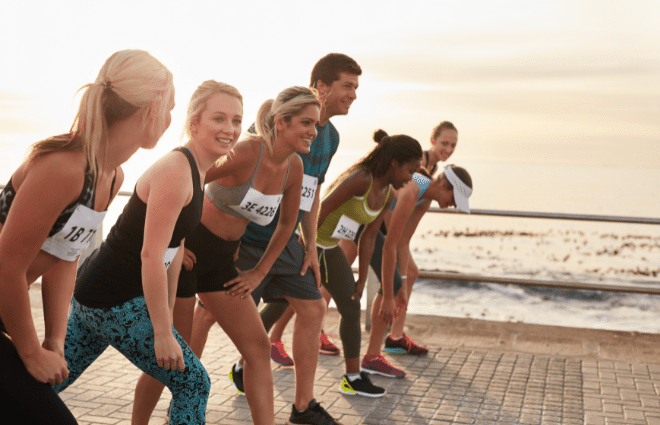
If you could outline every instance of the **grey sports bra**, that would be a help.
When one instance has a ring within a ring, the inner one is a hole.
[[[214,205],[219,209],[227,213],[240,218],[246,218],[256,222],[252,209],[247,205],[242,205],[248,194],[252,197],[268,198],[280,197],[274,201],[276,205],[271,205],[261,212],[260,215],[270,217],[274,216],[273,208],[277,208],[281,199],[281,195],[285,189],[290,167],[290,158],[283,187],[278,195],[265,195],[254,189],[254,180],[261,162],[264,147],[261,144],[259,157],[257,165],[253,174],[249,180],[241,185],[228,187],[222,186],[215,181],[208,184],[205,189],[205,194]]]

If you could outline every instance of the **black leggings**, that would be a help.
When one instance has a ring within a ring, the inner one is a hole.
[[[361,338],[361,307],[359,299],[351,300],[356,288],[356,282],[350,265],[341,247],[337,246],[333,248],[325,249],[317,248],[321,273],[321,281],[334,300],[340,315],[339,331],[346,359],[358,358],[360,354]]]
[[[27,424],[77,424],[76,420],[65,404],[49,384],[39,382],[29,374],[10,339],[4,333],[0,332],[0,361],[3,365],[0,369],[0,406],[3,418],[15,418],[16,423]]]

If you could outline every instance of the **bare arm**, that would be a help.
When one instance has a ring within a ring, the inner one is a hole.
[[[402,265],[397,263],[400,258],[398,247],[403,235],[409,219],[415,208],[415,204],[419,192],[419,188],[415,182],[411,181],[398,191],[398,196],[396,205],[391,214],[388,230],[385,240],[383,249],[382,270],[381,272],[384,297],[390,296],[393,297],[393,284],[395,265],[399,264],[399,270],[405,274],[405,270]],[[407,295],[405,292],[405,284],[400,290],[399,304],[407,304]]]
[[[68,376],[68,370],[63,357],[41,347],[32,318],[28,286],[27,273],[37,258],[41,247],[56,219],[66,206],[76,199],[82,189],[84,169],[78,166],[71,156],[57,153],[44,156],[35,160],[27,171],[23,169],[23,178],[3,227],[0,233],[0,315],[21,359],[32,376],[40,382],[59,383]]]
[[[169,154],[147,171],[137,186],[138,196],[146,200],[147,207],[145,223],[143,248],[141,253],[142,269],[142,282],[145,299],[154,331],[155,341],[155,353],[159,366],[172,370],[178,368],[182,371],[185,367],[180,346],[173,336],[170,310],[168,277],[164,261],[164,256],[170,242],[177,219],[182,209],[190,199],[193,188],[190,176],[190,167],[184,155],[174,152]]]
[[[256,162],[255,158],[259,157],[260,143],[256,140],[249,140],[238,142],[228,155],[223,156],[214,163],[205,174],[205,183],[209,183],[215,180],[219,180],[220,185],[233,186],[241,184],[249,180],[253,173],[256,166]],[[230,179],[225,181],[222,179]]]
[[[411,260],[410,243],[412,237],[419,223],[424,215],[430,207],[432,201],[428,201],[415,207],[412,213],[406,223],[396,249],[397,253],[397,264],[402,273],[407,274],[408,267]]]
[[[352,297],[353,299],[361,297],[366,281],[371,258],[373,254],[376,237],[384,217],[388,209],[392,199],[392,195],[390,194],[383,209],[373,222],[365,226],[358,242],[358,280],[356,286],[356,290]]]
[[[47,349],[55,352],[59,354],[64,358],[64,345],[67,329],[67,324],[69,312],[69,308],[75,284],[78,260],[73,261],[60,261],[55,266],[42,275],[41,283],[45,326],[45,337],[42,346]]]

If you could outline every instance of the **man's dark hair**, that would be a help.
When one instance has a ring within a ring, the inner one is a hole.
[[[316,88],[317,82],[320,80],[329,86],[335,81],[340,80],[340,73],[343,72],[359,76],[361,75],[362,71],[360,67],[355,60],[344,54],[336,53],[330,53],[319,60],[314,66],[311,74],[310,87]]]

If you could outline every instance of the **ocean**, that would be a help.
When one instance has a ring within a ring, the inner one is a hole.
[[[411,244],[414,259],[420,269],[476,274],[488,276],[611,283],[657,285],[660,274],[660,225],[601,223],[543,219],[512,218],[428,213],[421,222]],[[529,164],[501,161],[475,161],[455,155],[450,162],[465,167],[471,174],[475,187],[470,202],[473,209],[526,211],[658,218],[660,210],[660,169],[577,165]],[[466,283],[421,279],[415,285],[410,301],[410,313],[602,329],[648,332],[660,332],[660,303],[656,296],[606,292],[523,287],[474,282]],[[4,184],[23,157],[26,148],[35,138],[0,136],[0,181]],[[165,144],[159,152],[139,152],[125,166],[126,180],[121,190],[131,192],[138,177],[155,158],[173,147]],[[328,173],[327,183],[362,155],[356,152],[340,149]],[[127,198],[119,197],[111,206],[105,221],[104,232],[108,231],[120,213]]]

